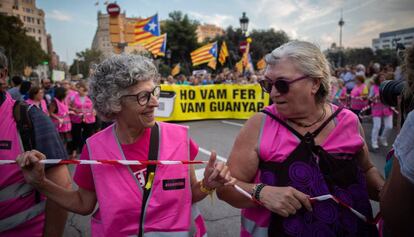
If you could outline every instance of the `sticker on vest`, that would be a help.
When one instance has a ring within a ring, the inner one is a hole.
[[[133,173],[139,182],[141,187],[144,187],[146,182],[145,178],[146,176],[146,171],[147,169],[145,168],[140,170],[139,170],[135,172],[133,172]]]
[[[12,144],[12,142],[10,141],[5,140],[1,140],[0,143],[0,150],[11,150]]]
[[[183,178],[181,179],[177,179],[163,180],[163,190],[171,190],[184,189],[185,187],[185,179]]]

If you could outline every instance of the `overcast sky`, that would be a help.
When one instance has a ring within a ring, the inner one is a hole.
[[[323,49],[327,48],[334,42],[339,43],[339,31],[338,22],[342,8],[345,24],[343,31],[343,46],[348,47],[370,47],[372,39],[378,37],[380,32],[395,30],[414,27],[414,0],[278,0],[164,0],[117,0],[118,4],[128,17],[148,17],[158,12],[160,21],[168,18],[168,13],[178,9],[201,23],[209,23],[218,25],[224,28],[230,26],[239,27],[239,22],[242,12],[246,12],[249,19],[249,30],[256,29],[267,29],[284,30],[291,38],[306,40],[316,43]],[[46,15],[46,31],[52,35],[53,47],[62,60],[71,64],[76,53],[90,47],[97,27],[97,11],[107,12],[103,0],[61,0],[57,1],[47,0],[37,0],[37,7],[43,9]],[[94,4],[99,1],[98,7]]]

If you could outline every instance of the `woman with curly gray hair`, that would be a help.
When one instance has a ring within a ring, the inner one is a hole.
[[[37,160],[43,158],[41,154],[35,153],[18,158],[29,183],[31,183],[47,196],[68,210],[85,215],[90,214],[98,202],[99,208],[94,214],[92,220],[92,236],[180,236],[189,236],[192,217],[197,230],[204,230],[202,218],[193,211],[192,204],[201,200],[213,192],[215,188],[231,183],[232,179],[226,165],[221,162],[216,162],[216,156],[213,151],[204,173],[204,179],[198,182],[193,167],[188,165],[154,165],[155,161],[171,164],[177,161],[186,162],[194,160],[199,148],[189,137],[187,127],[155,121],[154,111],[158,104],[160,89],[154,82],[159,74],[151,60],[142,56],[130,55],[120,55],[111,57],[98,65],[90,83],[90,96],[97,112],[101,119],[115,121],[112,125],[89,138],[81,155],[81,159],[100,160],[104,162],[108,160],[116,160],[121,163],[136,162],[131,166],[112,165],[78,166],[74,178],[79,187],[78,191],[71,191],[58,188],[43,176],[42,169],[38,167]],[[36,164],[27,167],[26,162]]]
[[[374,236],[378,234],[375,227],[361,220],[348,209],[342,207],[329,197],[333,196],[362,213],[368,218],[373,218],[369,197],[378,201],[380,189],[384,183],[383,179],[368,157],[368,151],[361,126],[356,115],[349,110],[340,108],[327,102],[330,76],[329,65],[320,49],[313,44],[302,41],[293,41],[278,47],[265,57],[267,65],[263,80],[259,81],[264,92],[269,93],[274,104],[254,116],[247,121],[236,139],[227,164],[237,184],[252,195],[252,200],[238,194],[231,186],[218,189],[218,196],[232,205],[243,209],[242,214],[241,236]]]

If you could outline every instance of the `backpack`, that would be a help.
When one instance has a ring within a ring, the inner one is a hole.
[[[29,151],[35,148],[36,147],[35,140],[35,136],[32,122],[29,116],[29,111],[31,107],[27,103],[20,101],[16,101],[14,105],[13,106],[13,116],[15,120],[18,131],[19,132],[22,143],[24,150],[25,151]]]
[[[24,102],[20,101],[16,101],[14,105],[13,106],[13,116],[15,120],[18,131],[19,132],[23,147],[24,151],[29,151],[35,148],[35,136],[32,122],[29,116],[29,111],[31,107],[31,106]],[[36,190],[35,191],[35,199],[36,203],[40,203],[41,199],[40,193]]]

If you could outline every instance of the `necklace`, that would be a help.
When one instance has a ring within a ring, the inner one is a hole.
[[[299,122],[289,119],[288,120],[293,123],[301,127],[303,127],[307,128],[312,126],[323,120],[325,118],[326,114],[325,106],[323,106],[323,112],[321,116],[314,122],[310,124],[306,124]]]

